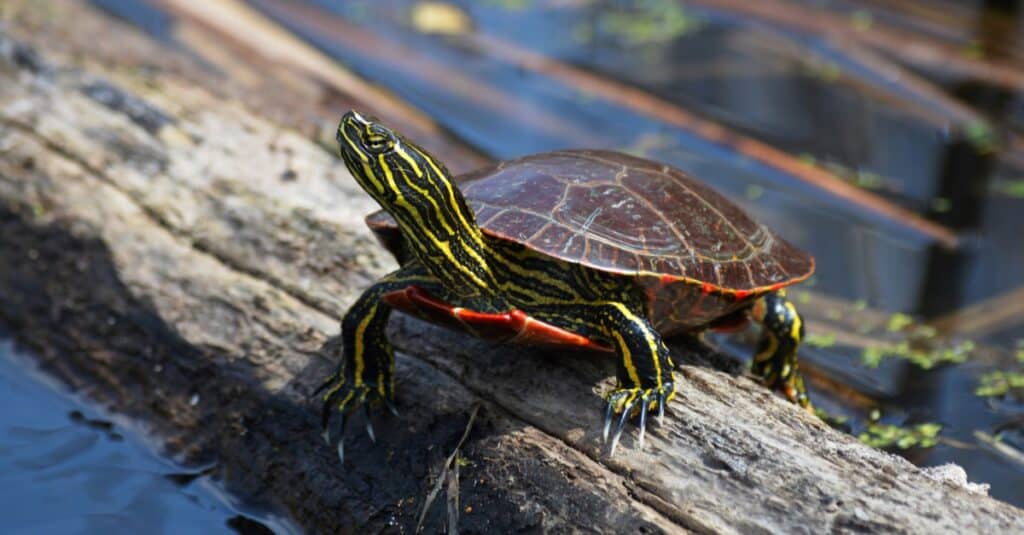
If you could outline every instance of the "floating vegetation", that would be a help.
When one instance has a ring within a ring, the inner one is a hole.
[[[1014,180],[1008,180],[996,182],[994,185],[994,189],[995,193],[1009,197],[1018,198],[1024,198],[1024,179],[1018,179]]]
[[[573,32],[576,39],[582,42],[588,42],[592,40],[594,33],[602,33],[616,37],[628,46],[660,45],[668,43],[701,28],[704,24],[701,19],[690,14],[685,7],[675,0],[639,0],[627,10],[602,11],[593,26],[581,25]]]
[[[864,444],[881,449],[896,449],[905,450],[916,447],[923,448],[929,448],[935,446],[938,442],[938,436],[942,428],[941,424],[933,423],[922,423],[907,427],[876,422],[870,422],[866,430],[856,437]]]
[[[988,154],[996,151],[998,147],[998,138],[995,132],[987,122],[982,120],[976,120],[967,123],[964,128],[964,135],[966,139],[979,153]]]
[[[899,313],[895,313],[890,316],[887,325],[887,330],[890,332],[897,332],[903,330],[914,322],[913,318],[907,314]]]
[[[863,169],[854,169],[837,162],[829,160],[820,160],[810,153],[801,153],[796,157],[800,162],[806,165],[820,168],[830,173],[844,181],[866,190],[878,190],[896,193],[901,193],[903,189],[902,185],[896,180],[888,179],[875,172]]]
[[[923,344],[917,344],[910,341],[903,341],[890,345],[866,347],[862,353],[862,362],[869,367],[876,367],[880,365],[882,360],[886,358],[898,358],[903,359],[923,369],[930,369],[941,363],[964,363],[976,348],[975,342],[968,340],[964,340],[952,346],[942,347],[929,347]]]
[[[836,416],[829,413],[823,409],[815,405],[814,409],[815,415],[820,419],[833,427],[841,426],[847,424],[848,418],[842,415]]]
[[[975,395],[983,397],[1000,397],[1008,395],[1012,395],[1017,398],[1024,398],[1024,372],[1016,371],[1006,371],[998,370],[985,373],[980,377],[979,386],[974,390]],[[1022,355],[1018,351],[1018,358]]]
[[[938,443],[942,425],[936,423],[926,422],[904,427],[904,426],[879,422],[881,415],[880,411],[876,409],[871,411],[868,417],[868,421],[861,432],[855,436],[859,441],[869,446],[880,449],[893,449],[906,450],[912,448],[929,448],[934,446]],[[856,422],[850,422],[849,417],[833,415],[817,406],[815,412],[816,416],[831,427],[850,434],[854,433],[853,427],[857,426]]]
[[[762,186],[755,184],[749,184],[746,188],[745,193],[745,197],[750,200],[756,200],[762,197],[764,193],[764,189]]]
[[[933,211],[937,213],[948,213],[952,208],[952,202],[950,199],[943,197],[935,197],[930,200],[930,206]]]
[[[808,73],[826,82],[834,82],[840,78],[842,74],[842,69],[836,62],[828,60],[823,61],[813,61],[807,62],[805,66]]]
[[[803,343],[809,346],[823,348],[833,347],[836,343],[836,337],[834,333],[820,334],[814,333],[810,333],[804,339]]]

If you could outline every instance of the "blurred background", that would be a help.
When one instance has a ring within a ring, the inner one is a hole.
[[[1016,0],[632,0],[490,0],[430,2],[407,0],[257,0],[223,2],[93,0],[92,4],[216,70],[222,70],[268,94],[268,83],[315,88],[316,98],[296,103],[286,121],[332,150],[336,118],[349,106],[363,107],[389,120],[380,103],[402,102],[408,135],[431,149],[455,171],[465,171],[492,160],[569,147],[611,148],[670,163],[713,185],[818,259],[815,277],[789,294],[808,319],[809,338],[800,353],[813,399],[831,424],[925,467],[953,461],[965,468],[971,481],[990,483],[993,497],[1024,507],[1024,116],[1024,7]],[[243,53],[212,44],[228,37],[275,58],[275,70],[246,70]],[[751,353],[752,332],[731,336],[709,335],[706,339],[742,359]],[[367,83],[354,102],[340,93],[353,87],[352,75]]]

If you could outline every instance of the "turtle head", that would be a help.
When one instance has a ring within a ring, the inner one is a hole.
[[[352,110],[344,115],[338,128],[337,135],[341,154],[350,172],[363,188],[381,204],[383,208],[399,219],[404,219],[403,214],[415,220],[445,218],[450,212],[464,210],[464,201],[446,168],[421,148],[378,121]],[[453,206],[452,199],[460,206]]]
[[[420,147],[374,119],[352,110],[343,116],[337,131],[340,153],[353,177],[394,218],[426,268],[443,280],[443,273],[464,273],[478,291],[493,283],[486,264],[482,233],[476,222],[475,217],[445,166]],[[466,285],[466,281],[452,281],[450,286]]]
[[[379,195],[391,188],[381,163],[387,163],[399,142],[397,134],[373,118],[364,116],[351,109],[342,118],[337,131],[336,138],[339,144],[340,153],[350,172],[363,188],[380,201]]]

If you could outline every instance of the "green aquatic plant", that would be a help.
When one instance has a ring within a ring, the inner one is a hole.
[[[903,313],[893,313],[890,317],[887,324],[887,330],[890,332],[899,332],[914,323],[913,317]]]
[[[1024,180],[1018,179],[1016,180],[1008,180],[997,182],[994,186],[995,193],[1008,197],[1019,198],[1024,198]]]
[[[629,46],[638,46],[666,44],[703,27],[704,23],[702,19],[693,15],[680,3],[675,0],[638,0],[629,9],[601,11],[593,25],[580,25],[574,30],[574,35],[578,41],[589,42],[595,33],[603,33],[616,37]]]
[[[751,184],[746,187],[745,193],[745,197],[750,200],[755,200],[759,199],[763,196],[764,192],[764,188],[757,184]]]
[[[964,127],[964,135],[966,139],[979,153],[986,154],[994,152],[998,147],[999,141],[996,133],[988,122],[983,120],[975,120],[967,123]]]
[[[982,397],[1001,397],[1010,394],[1016,397],[1024,397],[1024,372],[1018,371],[1009,371],[997,370],[983,374],[979,379],[979,384],[975,390],[975,395]]]
[[[814,347],[825,348],[834,346],[836,343],[836,337],[834,333],[819,334],[815,333],[810,333],[805,337],[804,344]]]
[[[882,414],[876,409],[871,411],[863,431],[856,435],[859,441],[869,446],[881,449],[895,449],[906,450],[912,448],[929,448],[935,446],[938,442],[942,426],[936,423],[925,422],[906,427],[898,425],[878,422]],[[815,407],[815,413],[821,420],[837,430],[852,434],[851,423],[847,417],[839,415],[833,415],[819,407]]]
[[[937,213],[947,213],[951,211],[952,207],[952,201],[945,197],[934,197],[928,202],[932,210]]]
[[[903,359],[923,369],[930,369],[942,363],[964,363],[976,348],[975,343],[968,339],[949,346],[931,347],[926,344],[912,343],[909,339],[895,344],[865,347],[862,352],[862,362],[869,367],[878,367],[884,358],[898,358]]]
[[[807,61],[804,65],[805,71],[810,75],[818,78],[826,82],[834,82],[842,76],[842,69],[836,62],[828,60],[821,60],[817,61]]]
[[[923,448],[929,448],[937,445],[942,425],[935,423],[922,423],[907,427],[876,422],[871,422],[864,431],[857,436],[858,440],[867,445],[881,449],[897,449],[904,450],[916,447]]]

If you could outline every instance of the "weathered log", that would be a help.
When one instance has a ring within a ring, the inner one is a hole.
[[[466,532],[502,532],[516,530],[627,532],[951,531],[1016,532],[1024,530],[1023,512],[954,483],[937,481],[901,458],[868,448],[780,400],[745,377],[718,371],[723,358],[693,340],[678,343],[682,388],[664,427],[654,427],[642,452],[627,438],[615,459],[606,457],[597,433],[602,409],[595,392],[608,386],[614,363],[587,355],[562,355],[489,344],[398,316],[390,329],[398,353],[399,418],[374,414],[377,444],[350,425],[344,464],[319,438],[318,406],[308,395],[336,362],[338,319],[360,290],[394,265],[362,225],[361,216],[373,207],[335,158],[320,147],[230,98],[230,90],[206,88],[201,73],[186,79],[164,66],[185,60],[80,6],[70,5],[74,18],[47,17],[48,30],[15,17],[0,44],[0,327],[36,352],[46,369],[88,397],[142,422],[155,439],[188,462],[215,463],[214,472],[228,488],[283,510],[309,531],[412,530],[433,480],[465,431],[471,408],[480,403],[480,419],[461,448],[458,524]],[[53,36],[91,24],[133,41],[154,68],[140,71],[76,56],[54,44]],[[425,523],[429,531],[441,531],[447,518],[439,499]]]

